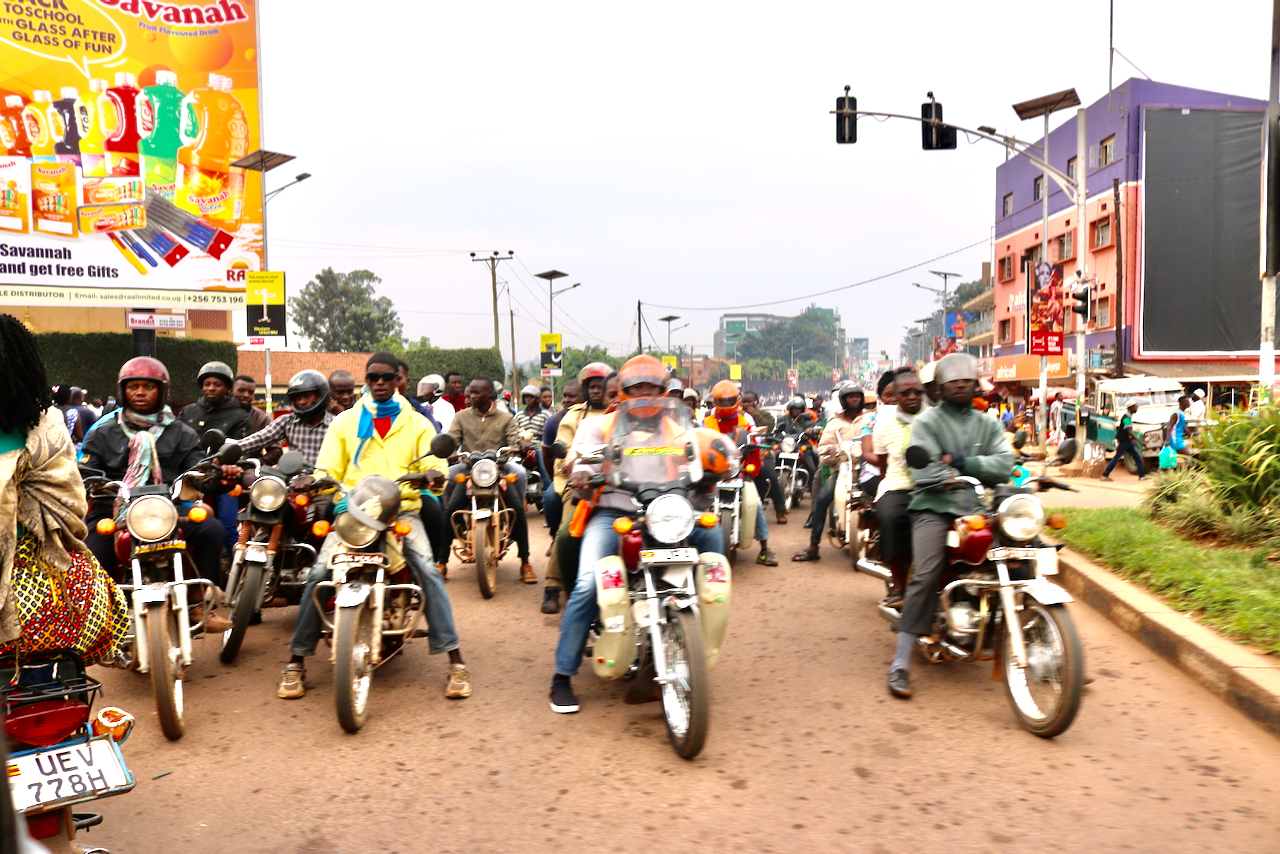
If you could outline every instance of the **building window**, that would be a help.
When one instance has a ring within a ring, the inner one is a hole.
[[[1070,157],[1067,162],[1067,175],[1073,180],[1078,180],[1077,169],[1078,157]]]
[[[1012,280],[1014,276],[1013,258],[1011,255],[1000,258],[999,265],[999,274],[1001,282]]]
[[[1013,211],[1013,196],[1011,192],[1003,197],[1002,217],[1007,217],[1011,215]]]
[[[1043,247],[1041,243],[1036,243],[1027,253],[1030,262],[1034,264],[1043,261]]]
[[[1105,217],[1097,220],[1093,224],[1093,245],[1095,249],[1112,246],[1111,221],[1111,217]]]
[[[1004,319],[999,322],[999,341],[1003,344],[1012,342],[1012,319]]]
[[[1056,259],[1059,263],[1074,258],[1073,236],[1074,232],[1068,231],[1058,237],[1053,239],[1052,243],[1056,252]]]
[[[1036,178],[1033,183],[1033,201],[1041,201],[1044,197],[1045,186],[1044,181],[1044,177],[1043,175]]]
[[[1111,326],[1110,315],[1110,297],[1104,297],[1097,300],[1095,318],[1095,326],[1100,329]]]
[[[1115,136],[1113,135],[1101,141],[1100,150],[1100,166],[1106,166],[1114,162],[1115,158]]]

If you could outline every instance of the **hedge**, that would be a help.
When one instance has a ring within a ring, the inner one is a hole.
[[[495,348],[472,348],[454,349],[424,348],[406,351],[402,357],[409,366],[410,386],[409,393],[415,393],[417,380],[427,375],[434,373],[444,376],[453,370],[461,373],[464,386],[477,376],[483,376],[498,382],[502,382],[506,372],[502,357]]]
[[[69,384],[87,389],[87,399],[99,398],[104,401],[115,392],[119,368],[133,356],[131,335],[127,333],[46,333],[35,336],[46,366],[49,382],[53,384]],[[234,369],[237,363],[236,345],[232,342],[201,339],[157,337],[157,356],[168,368],[171,378],[170,402],[174,409],[193,401],[198,396],[195,381],[200,367],[210,361],[224,361]]]

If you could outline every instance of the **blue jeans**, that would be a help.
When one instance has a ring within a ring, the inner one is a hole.
[[[613,531],[612,522],[622,515],[633,515],[616,509],[596,508],[588,522],[580,545],[580,565],[576,582],[568,598],[561,623],[561,630],[555,654],[555,673],[562,675],[572,676],[577,674],[590,628],[598,613],[595,569],[601,559],[619,554],[619,535]],[[717,552],[723,547],[719,527],[705,528],[695,526],[688,539],[688,544],[702,552]]]
[[[1103,473],[1103,477],[1107,477],[1127,453],[1135,459],[1139,478],[1145,477],[1145,471],[1141,452],[1133,439],[1117,441],[1115,454],[1106,467]]]
[[[433,562],[431,550],[419,514],[412,512],[402,512],[396,518],[410,522],[411,532],[402,539],[401,547],[407,564],[424,593],[430,653],[437,654],[452,651],[460,647],[449,598],[442,579]],[[300,603],[290,650],[293,656],[314,656],[322,630],[321,617],[315,605],[313,593],[319,582],[330,579],[329,558],[338,543],[337,532],[331,532],[326,538],[316,562],[311,570]]]
[[[561,495],[555,491],[551,482],[547,481],[543,497],[542,508],[547,525],[554,538],[561,525],[563,514],[563,500]]]
[[[237,498],[226,493],[216,496],[214,501],[215,513],[224,528],[224,535],[225,555],[229,557],[233,553],[238,540],[238,517],[239,503]]]

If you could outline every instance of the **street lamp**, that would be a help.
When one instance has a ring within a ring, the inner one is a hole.
[[[680,316],[670,315],[659,318],[659,321],[667,323],[668,341],[668,345],[666,351],[669,356],[671,353],[671,334],[672,330],[671,323],[676,320],[680,319]],[[685,324],[680,327],[677,327],[676,330],[683,329],[691,324]]]
[[[294,180],[279,187],[267,193],[264,197],[263,201],[264,205],[285,189],[312,177],[310,173],[303,172],[296,175]]]
[[[790,368],[794,370],[794,357],[796,352],[802,352],[808,347],[800,347],[798,348],[793,345],[790,345],[791,352],[790,359]]]

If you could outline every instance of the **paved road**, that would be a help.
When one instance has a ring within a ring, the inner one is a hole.
[[[292,627],[293,609],[269,611],[233,667],[219,665],[213,641],[205,644],[187,682],[188,736],[174,744],[160,736],[145,676],[106,672],[107,701],[133,710],[141,721],[124,752],[140,782],[133,793],[99,803],[108,820],[85,840],[119,851],[356,852],[523,852],[599,850],[945,852],[1280,852],[1280,743],[1082,605],[1074,608],[1094,682],[1074,727],[1056,741],[1039,740],[1018,728],[988,665],[915,665],[915,699],[896,701],[883,688],[893,638],[871,607],[881,591],[827,546],[819,563],[738,567],[731,633],[713,680],[713,722],[706,750],[694,763],[677,759],[667,744],[658,706],[625,706],[620,688],[586,675],[578,679],[581,714],[555,716],[545,704],[558,619],[537,613],[541,589],[518,584],[514,559],[505,560],[497,598],[481,600],[471,570],[455,568],[449,587],[475,681],[475,695],[464,702],[443,699],[443,664],[419,642],[376,674],[368,725],[357,735],[344,734],[335,720],[331,671],[313,663],[309,695],[295,702],[275,699],[274,685]],[[775,531],[774,544],[785,557],[797,551],[807,531],[794,522]],[[535,554],[545,549],[546,534],[533,516]]]

